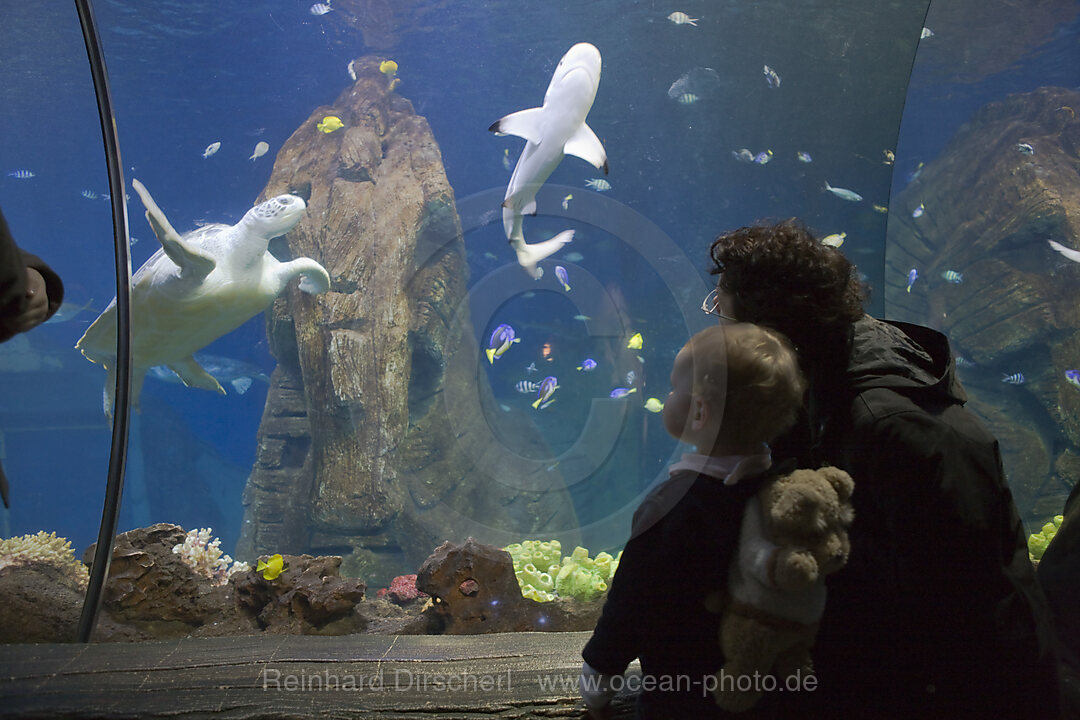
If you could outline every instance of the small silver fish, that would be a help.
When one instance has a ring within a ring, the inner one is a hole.
[[[311,6],[310,7],[309,11],[312,15],[317,16],[325,15],[333,10],[329,3],[316,3]]]
[[[747,163],[753,163],[755,156],[748,148],[742,148],[737,151],[732,151],[732,155],[737,161]]]
[[[202,155],[204,159],[209,157],[213,155],[219,150],[221,146],[221,142],[214,142],[206,147]]]
[[[912,211],[912,217],[916,219],[922,217],[925,211],[925,207],[924,204],[920,203],[921,204]]]
[[[262,156],[266,154],[269,149],[269,144],[264,141],[259,141],[255,147],[253,153],[249,159],[253,161]]]
[[[592,178],[585,181],[585,186],[593,189],[599,192],[607,191],[612,189],[612,185],[606,180],[602,178]]]
[[[1026,380],[1022,372],[1017,372],[1010,374],[1005,374],[1002,379],[1002,382],[1007,384],[1018,385],[1024,384]]]
[[[675,11],[670,14],[667,19],[668,19],[673,23],[677,25],[686,25],[697,26],[697,22],[700,18],[691,18],[685,13],[681,11]]]
[[[626,386],[630,386],[634,385],[636,379],[636,373],[632,370],[627,372],[625,379]]]
[[[525,368],[525,371],[529,374],[539,372],[534,361],[530,365]]]
[[[831,186],[826,180],[825,185],[825,190],[842,199],[847,201],[856,202],[862,201],[864,197],[853,191],[848,189]]]
[[[1028,155],[1034,155],[1034,149],[1032,145],[1028,143],[1019,143],[1016,145],[1016,149],[1023,154]]]
[[[781,79],[775,70],[764,64],[763,73],[770,87],[775,89],[779,87],[781,83]]]

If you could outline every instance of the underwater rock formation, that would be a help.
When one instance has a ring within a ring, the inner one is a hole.
[[[389,89],[393,80],[379,71],[379,58],[366,57],[349,65],[357,80],[329,107],[317,108],[282,147],[263,196],[296,191],[308,200],[307,214],[283,242],[271,243],[274,254],[315,257],[331,274],[331,291],[315,297],[290,288],[267,313],[271,349],[277,360],[258,437],[257,457],[245,493],[245,524],[236,555],[243,557],[287,551],[345,555],[349,572],[377,581],[418,565],[439,541],[471,534],[503,544],[531,533],[576,527],[573,506],[558,477],[517,456],[491,463],[490,431],[483,409],[496,407],[477,362],[450,362],[458,352],[475,352],[469,316],[462,231],[437,144],[425,119],[415,114],[410,103]],[[525,439],[539,436],[526,416],[504,415],[500,427]],[[445,387],[466,388],[476,402],[461,408],[445,398]],[[328,116],[339,118],[344,127],[321,123]]]
[[[70,573],[53,563],[33,561],[25,564],[0,567],[0,643],[47,643],[74,642],[77,638],[77,630],[86,588]]]
[[[140,528],[117,535],[115,540],[95,639],[122,640],[140,640],[187,636],[201,626],[232,614],[222,610],[229,606],[227,587],[216,585],[210,577],[199,574],[173,548],[184,543],[186,534],[181,526],[159,523],[146,528]],[[91,563],[96,547],[96,542],[84,552],[84,560]],[[252,632],[257,631],[257,626],[249,621],[246,628]]]
[[[1080,447],[1080,388],[1065,375],[1068,370],[1080,369],[1080,306],[1076,301],[1080,264],[1067,259],[1050,247],[1049,240],[1080,250],[1080,93],[1060,88],[1042,88],[1031,93],[1014,95],[983,107],[892,204],[887,243],[885,300],[889,317],[935,327],[948,334],[955,354],[967,361],[957,370],[974,408],[1000,440],[1013,493],[1028,525],[1035,528],[1060,512],[1069,489],[1080,477],[1075,448]],[[917,268],[919,277],[908,293],[906,279],[911,268]]]
[[[566,598],[542,603],[523,597],[515,574],[513,560],[509,552],[494,546],[479,543],[470,537],[462,544],[447,542],[438,547],[421,567],[417,576],[417,588],[432,596],[433,604],[428,611],[428,633],[456,635],[522,631],[551,631],[555,632],[591,630],[595,625],[602,607],[602,600],[586,603]]]
[[[334,635],[347,634],[360,631],[367,622],[356,610],[356,605],[364,598],[365,584],[357,579],[339,577],[340,557],[318,557],[285,555],[283,572],[271,581],[256,571],[242,572],[231,580],[237,603],[254,615],[265,632],[283,634],[319,634]]]

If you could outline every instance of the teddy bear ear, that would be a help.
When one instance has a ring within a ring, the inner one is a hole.
[[[836,492],[841,502],[845,502],[849,500],[853,493],[854,489],[854,481],[848,473],[838,468],[831,466],[825,466],[819,469],[819,470],[832,486]]]

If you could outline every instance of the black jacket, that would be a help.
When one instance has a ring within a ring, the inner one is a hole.
[[[879,718],[1054,717],[1057,700],[1052,660],[1043,650],[1049,639],[1045,602],[1027,555],[1026,537],[1005,477],[997,441],[964,405],[966,397],[956,377],[947,339],[938,332],[918,326],[866,318],[856,323],[845,348],[811,377],[808,411],[800,425],[773,448],[774,458],[797,457],[800,466],[837,465],[855,479],[855,519],[850,531],[852,552],[846,569],[829,578],[827,606],[813,655],[820,685],[817,691],[781,698],[804,717]]]
[[[650,527],[627,542],[595,630],[582,653],[586,662],[600,673],[620,676],[632,659],[639,657],[643,676],[638,710],[640,718],[672,718],[691,720],[695,718],[730,717],[717,707],[709,691],[711,676],[724,664],[719,642],[720,615],[706,608],[706,597],[726,587],[728,568],[736,546],[745,502],[756,492],[767,475],[742,478],[733,486],[703,474],[695,477],[688,471],[672,477],[672,481],[692,483],[679,502]]]

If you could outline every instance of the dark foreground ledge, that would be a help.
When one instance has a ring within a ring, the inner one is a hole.
[[[264,636],[185,639],[178,641],[137,643],[0,645],[0,715],[6,718],[343,718],[361,716],[379,718],[583,718],[577,687],[581,650],[590,633],[503,633],[471,636]],[[632,696],[616,697],[616,718],[632,717]]]

